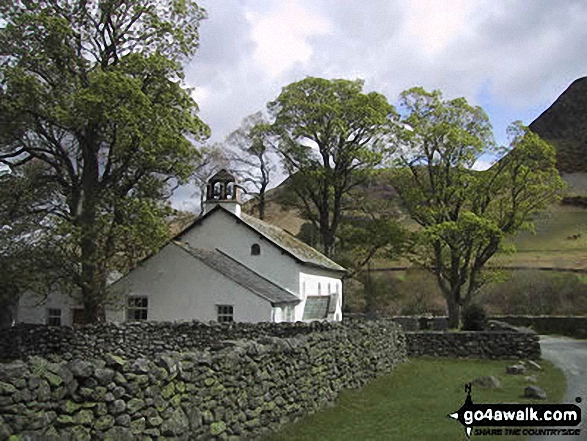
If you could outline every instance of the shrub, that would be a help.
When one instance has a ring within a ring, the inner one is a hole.
[[[587,280],[584,276],[560,272],[551,272],[535,270],[520,270],[511,272],[508,279],[501,283],[495,283],[489,284],[483,288],[479,299],[488,309],[491,314],[566,315],[587,314]]]
[[[472,304],[464,308],[462,315],[463,326],[462,327],[463,330],[472,331],[479,331],[484,329],[486,321],[487,316],[484,308],[480,305],[476,304]]]

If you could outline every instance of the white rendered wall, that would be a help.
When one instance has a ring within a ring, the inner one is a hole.
[[[79,303],[69,296],[64,294],[52,293],[45,297],[32,292],[28,292],[21,296],[19,300],[16,321],[19,323],[46,324],[48,308],[61,309],[61,326],[71,326],[72,320],[71,308],[75,307],[79,307]]]
[[[303,313],[307,296],[315,296],[319,295],[326,296],[331,294],[338,293],[338,302],[334,316],[338,318],[337,321],[342,320],[342,281],[338,278],[336,273],[316,268],[304,267],[300,273],[299,278],[300,284],[299,291],[301,295],[302,302],[295,307],[295,321],[301,321],[303,317]]]
[[[251,322],[270,321],[272,308],[270,303],[217,272],[173,244],[168,244],[157,254],[146,261],[113,286],[112,289],[121,295],[147,296],[149,300],[148,320],[163,321],[201,320],[208,321],[217,319],[216,305],[234,305],[234,321]]]
[[[201,223],[185,234],[179,239],[196,248],[213,249],[218,248],[255,271],[284,288],[297,295],[299,291],[299,271],[296,261],[290,256],[286,254],[278,247],[271,243],[242,223],[238,223],[235,217],[219,209],[201,222]],[[259,244],[261,251],[259,256],[251,256],[251,248],[252,244]]]

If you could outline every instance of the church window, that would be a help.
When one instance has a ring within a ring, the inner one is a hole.
[[[127,298],[127,320],[132,321],[147,320],[148,316],[148,297],[142,296],[133,296]]]
[[[47,325],[52,326],[61,326],[61,309],[57,308],[48,308],[47,311],[47,317],[46,321]]]
[[[255,256],[260,255],[261,252],[260,245],[255,243],[251,247],[251,255]]]
[[[233,314],[234,310],[233,305],[217,305],[217,320],[219,323],[232,322],[234,321]]]

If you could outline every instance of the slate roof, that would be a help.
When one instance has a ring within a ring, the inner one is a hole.
[[[287,303],[296,303],[300,301],[295,295],[277,285],[218,249],[214,250],[203,249],[191,247],[186,243],[174,240],[174,244],[195,258],[257,295],[274,304]]]
[[[254,217],[241,213],[240,219],[249,226],[300,261],[304,263],[330,270],[341,272],[347,272],[344,268],[328,258],[314,248],[303,242],[284,230]]]
[[[299,262],[305,264],[340,273],[346,273],[346,269],[325,256],[317,250],[303,242],[284,230],[254,217],[241,213],[240,217],[225,208],[221,205],[217,205],[203,216],[198,219],[191,225],[176,236],[175,239],[179,238],[192,228],[196,226],[204,219],[216,211],[222,210],[235,218],[280,248]]]

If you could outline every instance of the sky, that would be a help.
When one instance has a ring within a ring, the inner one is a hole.
[[[587,2],[583,0],[227,0],[200,0],[199,4],[207,10],[208,18],[201,23],[200,48],[194,59],[186,65],[186,79],[200,107],[200,116],[212,129],[211,142],[218,142],[239,126],[243,118],[262,109],[278,96],[284,86],[309,76],[327,78],[364,79],[364,92],[376,91],[385,95],[392,104],[397,105],[399,94],[410,87],[421,86],[428,90],[440,89],[446,98],[464,97],[471,103],[483,107],[493,124],[496,141],[502,145],[507,143],[506,126],[517,119],[528,125],[538,116],[576,79],[587,75],[587,57],[584,52],[587,41]],[[194,202],[191,188],[182,188],[175,194],[174,204],[177,208],[190,209]],[[484,157],[476,168],[486,168],[493,158]]]

